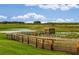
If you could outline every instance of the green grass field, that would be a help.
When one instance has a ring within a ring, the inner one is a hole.
[[[68,53],[59,51],[52,51],[44,49],[35,48],[29,45],[25,44],[23,44],[20,42],[15,41],[6,39],[6,35],[4,34],[0,34],[0,55],[68,55]]]
[[[78,23],[76,24],[71,23],[69,24],[56,24],[53,26],[54,25],[42,24],[0,24],[0,30],[5,30],[15,28],[25,28],[38,30],[43,30],[44,28],[48,28],[50,25],[50,27],[54,27],[57,32],[65,32],[63,31],[68,32],[79,32],[79,24]]]
[[[35,24],[34,25],[32,24],[0,24],[0,30],[5,30],[15,28],[25,28],[32,29],[41,30],[48,25]]]
[[[67,54],[69,53],[58,51],[52,51],[44,49],[34,48],[33,47],[26,44],[22,44],[22,43],[10,40],[6,39],[6,38],[5,34],[0,34],[0,54],[3,55],[14,55],[12,54],[16,55],[20,54],[23,55],[27,55],[25,54],[32,55],[62,55]],[[24,28],[29,29],[42,30],[45,28],[48,28],[49,27],[48,24],[0,24],[0,31],[14,28]],[[65,31],[69,32],[72,31],[70,32],[75,31],[79,31],[79,24],[62,24],[58,23],[60,24],[56,24],[53,26],[54,25],[50,25],[50,27],[54,27],[56,30],[57,31],[62,31],[63,33],[63,31],[67,32]],[[74,25],[74,26],[73,27],[73,25]]]

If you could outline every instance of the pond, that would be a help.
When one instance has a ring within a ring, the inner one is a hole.
[[[15,28],[11,29],[0,31],[0,33],[11,33],[22,32],[36,32],[36,30],[34,30],[23,28]]]

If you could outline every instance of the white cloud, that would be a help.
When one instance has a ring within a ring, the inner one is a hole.
[[[46,20],[46,17],[42,15],[35,13],[27,13],[27,14],[20,16],[14,16],[10,18],[12,19],[16,19],[14,20],[19,19],[21,19],[27,21],[27,19],[32,18],[33,20],[31,21],[37,21],[37,20],[41,21]]]
[[[8,17],[6,16],[0,15],[0,19],[6,19]]]
[[[11,18],[14,19],[15,21],[17,20],[18,21],[19,19],[20,21],[23,21],[23,20],[26,21],[26,23],[33,23],[33,22],[38,20],[38,21],[41,21],[42,23],[47,23],[47,22],[59,22],[60,24],[61,22],[74,22],[74,19],[72,18],[63,19],[63,18],[57,18],[57,19],[53,19],[51,18],[51,19],[46,18],[45,16],[39,14],[36,14],[36,13],[27,13],[28,14],[22,15],[22,16],[14,16]],[[30,21],[30,20],[27,20],[28,18],[34,18]],[[18,19],[18,20],[17,19]],[[21,19],[21,20],[20,20]]]
[[[52,20],[52,22],[60,22],[58,23],[65,22],[73,22],[75,20],[73,18],[65,19],[61,18],[57,18],[59,19]]]
[[[43,5],[37,4],[39,5],[35,4],[37,5],[33,4],[28,4],[30,5],[24,5],[27,6],[37,6],[41,8],[46,9],[57,10],[58,9],[62,11],[66,11],[71,9],[74,8],[79,8],[79,6],[76,4],[41,4]]]

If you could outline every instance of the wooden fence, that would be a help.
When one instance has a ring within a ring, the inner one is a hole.
[[[70,53],[79,54],[79,40],[77,39],[69,39],[59,38],[55,38],[49,37],[51,38],[47,37],[42,37],[29,35],[19,34],[14,33],[16,34],[7,34],[7,38],[11,40],[15,40],[26,44],[32,45],[33,47],[45,49],[54,50],[65,51]]]

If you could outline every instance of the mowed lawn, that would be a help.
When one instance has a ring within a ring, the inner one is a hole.
[[[31,46],[26,44],[22,44],[21,42],[13,41],[14,40],[9,40],[7,39],[5,34],[0,34],[0,55],[70,55],[68,53],[59,51],[54,51],[43,49],[35,48]]]

